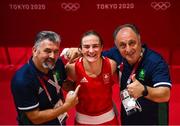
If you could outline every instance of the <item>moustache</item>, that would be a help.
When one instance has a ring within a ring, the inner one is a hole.
[[[51,62],[55,64],[56,60],[52,58],[49,58],[44,61],[46,62]]]
[[[52,58],[47,58],[49,59],[44,60],[43,64],[42,64],[44,68],[48,68],[52,70],[54,68],[56,61],[56,60]]]

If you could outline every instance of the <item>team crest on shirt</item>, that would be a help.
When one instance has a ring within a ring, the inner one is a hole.
[[[55,71],[55,76],[56,74],[57,81],[60,81],[60,72],[59,71]]]
[[[103,80],[105,84],[110,82],[110,74],[108,73],[104,74],[103,75]]]
[[[145,77],[145,70],[144,69],[140,69],[139,76],[139,80],[140,80],[144,81]]]

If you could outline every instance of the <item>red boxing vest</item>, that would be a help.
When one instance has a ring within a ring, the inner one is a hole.
[[[107,112],[113,108],[112,95],[112,87],[114,83],[112,77],[111,71],[111,67],[109,59],[103,57],[103,62],[101,72],[97,77],[93,78],[88,76],[85,71],[83,67],[83,61],[81,57],[75,64],[75,69],[77,76],[76,86],[77,85],[81,85],[80,89],[78,94],[79,102],[76,107],[77,112],[81,112],[80,113],[92,116],[97,116]]]

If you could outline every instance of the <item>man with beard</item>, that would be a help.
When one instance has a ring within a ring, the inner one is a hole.
[[[67,111],[71,108],[75,106],[78,102],[77,94],[79,89],[79,85],[76,89],[74,93],[69,92],[64,100],[63,94],[61,88],[63,82],[66,77],[64,65],[59,57],[60,38],[58,34],[54,32],[50,31],[43,31],[37,34],[34,46],[32,50],[33,55],[27,63],[17,71],[13,78],[11,82],[11,87],[18,116],[18,122],[20,125],[29,124],[58,125],[65,125],[65,120],[67,115]]]

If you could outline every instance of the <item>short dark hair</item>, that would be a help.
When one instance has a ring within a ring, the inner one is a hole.
[[[87,36],[92,35],[94,35],[98,37],[101,45],[103,45],[103,40],[99,33],[97,33],[97,32],[93,30],[90,30],[86,32],[82,35],[80,43],[80,47],[82,47],[82,39]]]
[[[141,35],[140,34],[139,30],[135,24],[123,24],[125,25],[121,25],[116,28],[113,34],[113,36],[114,40],[115,40],[118,33],[121,29],[126,27],[131,28],[137,35]]]

